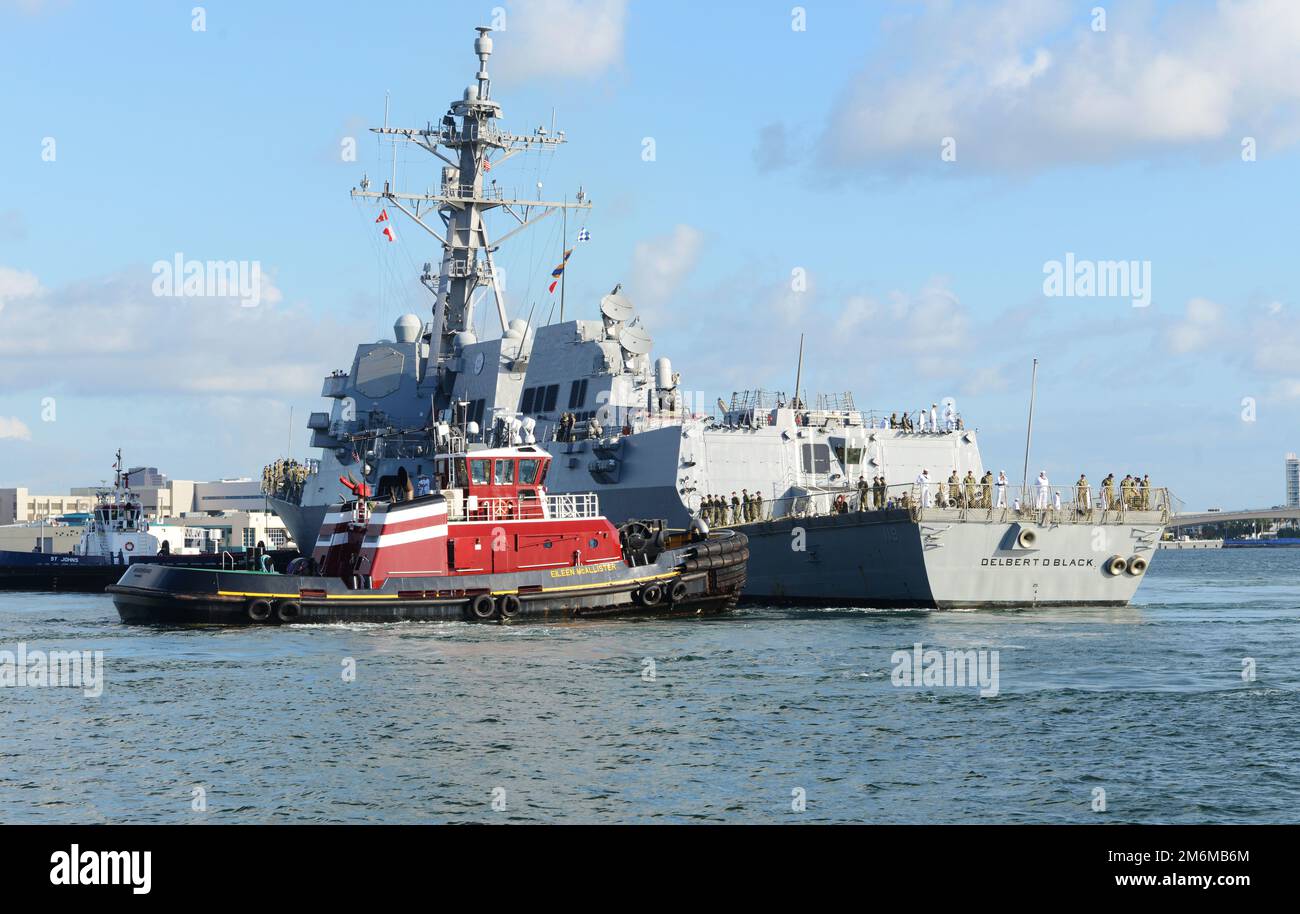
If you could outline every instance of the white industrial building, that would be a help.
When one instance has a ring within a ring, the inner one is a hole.
[[[170,479],[154,467],[134,467],[127,471],[130,489],[137,494],[156,535],[179,550],[183,540],[196,539],[195,530],[208,531],[200,535],[208,548],[251,548],[261,542],[270,548],[282,548],[289,537],[279,517],[270,512],[259,481],[245,477],[202,482]],[[46,548],[56,552],[69,551],[80,533],[77,515],[89,514],[103,485],[74,487],[65,495],[32,494],[27,487],[0,488],[0,549],[31,549],[42,537]]]

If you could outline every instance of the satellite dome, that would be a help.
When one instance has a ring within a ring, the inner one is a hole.
[[[454,337],[454,343],[456,347],[462,349],[477,342],[476,335],[471,331],[466,330],[457,333]]]
[[[479,94],[477,86],[471,85],[466,88],[463,95],[463,100],[467,102],[473,102],[478,100]]]
[[[394,325],[394,333],[396,341],[400,343],[411,343],[417,341],[423,328],[422,320],[415,314],[407,313],[398,318]]]

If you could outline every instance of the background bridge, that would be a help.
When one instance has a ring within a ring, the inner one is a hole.
[[[1167,525],[1171,528],[1176,528],[1242,521],[1286,520],[1300,520],[1300,507],[1277,507],[1262,509],[1247,509],[1231,511],[1181,513],[1173,515]]]

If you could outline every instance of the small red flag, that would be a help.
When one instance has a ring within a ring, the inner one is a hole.
[[[375,222],[378,223],[387,221],[388,217],[385,209],[382,209],[380,215],[376,218]]]
[[[391,226],[385,226],[382,231],[382,234],[391,242],[395,241],[395,234]]]
[[[558,283],[558,279],[549,284],[549,292],[553,293],[555,290]]]

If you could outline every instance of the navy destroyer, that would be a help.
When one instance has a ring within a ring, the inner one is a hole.
[[[585,216],[592,203],[580,189],[570,201],[507,195],[490,173],[520,153],[559,147],[566,135],[553,129],[513,135],[496,124],[502,109],[491,93],[488,63],[494,43],[483,27],[474,45],[479,65],[474,81],[438,121],[421,128],[373,128],[383,138],[420,147],[441,163],[438,193],[399,192],[394,178],[375,190],[364,177],[352,196],[404,214],[442,249],[438,271],[426,263],[421,280],[433,295],[432,321],[409,313],[396,320],[393,339],[359,345],[350,369],[326,376],[322,393],[332,404],[307,423],[321,456],[267,481],[271,502],[301,546],[312,543],[328,509],[360,480],[384,492],[402,478],[434,474],[432,442],[463,416],[473,446],[537,444],[553,455],[548,487],[554,493],[595,492],[612,522],[658,516],[681,528],[705,520],[742,526],[752,551],[745,597],[772,601],[938,608],[1051,605],[1124,605],[1133,597],[1169,518],[1166,490],[1102,491],[1101,487],[995,484],[983,466],[975,428],[949,408],[892,416],[857,408],[850,395],[806,399],[763,391],[739,392],[708,415],[691,401],[667,357],[652,358],[652,338],[620,286],[590,305],[590,317],[542,323],[509,317],[493,256],[503,244],[541,220],[562,213],[566,227],[556,267],[562,297],[570,212]],[[473,330],[475,307],[493,301],[501,335],[480,340]],[[745,503],[720,515],[710,506],[744,492]]]

